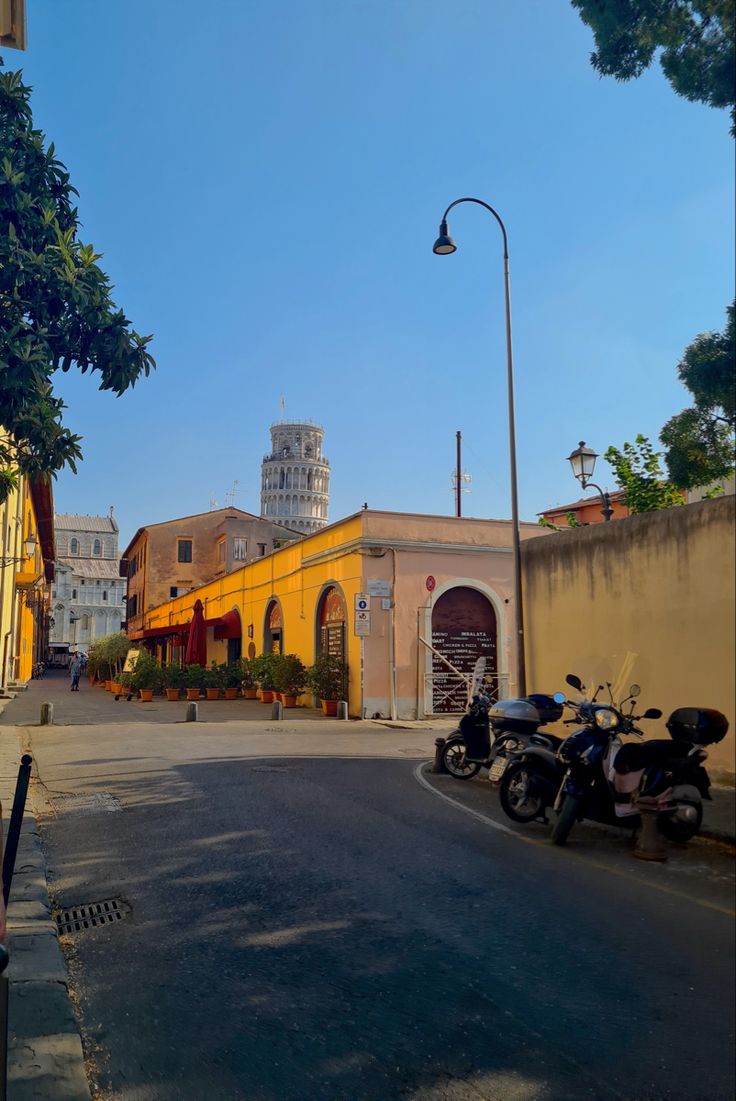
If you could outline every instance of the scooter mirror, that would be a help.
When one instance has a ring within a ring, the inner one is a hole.
[[[640,685],[636,684],[631,684],[629,692],[629,698],[635,698],[641,693],[641,689]]]
[[[568,674],[565,679],[566,679],[566,683],[570,685],[574,688],[579,691],[583,691],[583,686],[580,678],[573,674]]]
[[[565,694],[560,692],[553,693],[553,700],[558,704],[563,704],[566,702],[566,698]]]
[[[661,718],[663,713],[660,709],[656,708],[648,708],[643,714],[642,718],[649,719],[656,719]]]

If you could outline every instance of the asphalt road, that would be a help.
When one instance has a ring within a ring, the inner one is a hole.
[[[85,1032],[102,1097],[125,1101],[591,1101],[729,1101],[733,1095],[733,930],[728,863],[699,854],[700,876],[640,866],[627,856],[555,850],[539,838],[528,844],[465,813],[416,782],[414,760],[245,758],[246,736],[179,727],[175,742],[165,727],[33,731],[33,748],[45,791],[106,791],[119,798],[124,810],[85,818],[62,812],[42,825],[55,894],[64,906],[121,895],[133,909],[124,921],[74,937],[72,967]],[[462,797],[489,807],[490,792],[477,785]],[[445,779],[436,789],[455,795],[464,785]]]

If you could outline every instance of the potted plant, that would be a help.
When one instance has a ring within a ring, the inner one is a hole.
[[[201,665],[193,664],[186,667],[186,699],[191,702],[199,700],[202,688],[207,672]]]
[[[273,702],[275,685],[273,678],[276,655],[272,653],[265,653],[252,659],[251,663],[255,679],[259,687],[262,702],[269,703]]]
[[[217,663],[213,661],[210,668],[205,671],[205,677],[203,683],[207,700],[213,701],[219,699],[223,678],[221,668]]]
[[[343,692],[347,670],[345,663],[335,656],[324,652],[319,654],[307,674],[307,682],[309,687],[321,701],[323,713],[327,715],[337,715],[337,703]]]
[[[285,707],[295,707],[297,703],[297,697],[303,692],[306,685],[306,668],[297,654],[286,654],[279,657],[274,669],[274,684],[280,695],[281,701]]]
[[[166,697],[169,702],[174,702],[179,700],[181,688],[185,687],[187,678],[185,670],[176,664],[169,664],[162,669],[163,682],[165,687]]]
[[[240,684],[243,694],[246,699],[257,699],[257,685],[252,663],[252,659],[242,659],[239,664],[240,670]]]
[[[153,693],[161,687],[161,668],[155,658],[146,651],[142,651],[137,658],[136,663],[131,673],[124,674],[128,688],[139,691],[140,699],[144,702],[151,702],[153,698]]]
[[[242,677],[242,670],[240,662],[236,661],[221,666],[222,672],[222,681],[226,700],[236,700],[240,688]]]

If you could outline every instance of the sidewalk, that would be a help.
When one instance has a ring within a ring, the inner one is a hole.
[[[27,804],[19,845],[8,913],[9,982],[8,1101],[90,1101],[79,1031],[69,998],[67,974],[49,901],[45,861],[31,807]],[[16,733],[6,728],[0,738],[0,798],[2,802],[4,830],[8,825],[21,754],[20,742]]]

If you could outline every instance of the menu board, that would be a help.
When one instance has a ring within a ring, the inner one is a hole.
[[[496,669],[496,644],[495,631],[462,629],[432,630],[432,644],[461,674],[471,677],[477,658],[482,656],[487,658],[486,668],[488,672]],[[467,685],[434,653],[432,661],[433,687],[433,713],[463,712],[467,707]]]

